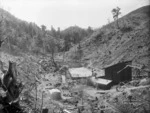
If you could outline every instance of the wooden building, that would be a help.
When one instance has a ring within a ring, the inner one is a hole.
[[[104,68],[105,72],[105,76],[101,77],[102,78],[110,80],[114,81],[113,82],[113,84],[118,84],[120,82],[124,82],[132,80],[132,68],[127,65],[131,65],[132,62],[130,61],[127,62],[124,62],[120,63],[107,67]]]

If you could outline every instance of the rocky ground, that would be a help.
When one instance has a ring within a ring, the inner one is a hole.
[[[147,113],[150,109],[150,102],[149,98],[150,94],[150,79],[145,77],[136,79],[124,85],[117,90],[116,89],[117,86],[113,86],[110,90],[97,90],[96,88],[87,86],[85,83],[79,80],[78,81],[69,79],[68,78],[67,83],[63,84],[62,83],[61,74],[63,73],[58,72],[60,71],[54,72],[54,68],[48,58],[38,57],[37,57],[30,55],[25,55],[16,57],[8,54],[6,53],[2,53],[1,56],[1,61],[3,61],[5,69],[9,68],[8,67],[8,62],[9,60],[13,61],[17,63],[18,76],[18,80],[22,82],[24,86],[23,90],[20,96],[20,103],[23,109],[24,108],[27,112],[31,111],[31,113],[36,110],[39,111],[43,108],[48,108],[50,112],[58,113],[63,109],[67,110],[71,113]],[[55,88],[60,89],[61,93],[62,99],[58,101],[52,99],[50,95],[49,90]],[[49,69],[45,70],[45,68],[46,67]],[[61,68],[61,63],[60,66]]]

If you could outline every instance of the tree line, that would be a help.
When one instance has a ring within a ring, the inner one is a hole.
[[[47,26],[44,25],[38,26],[34,23],[30,22],[30,23],[18,19],[9,13],[1,9],[0,10],[0,41],[2,41],[5,39],[4,43],[3,45],[6,50],[7,47],[9,51],[18,50],[16,51],[25,52],[31,52],[37,54],[44,54],[58,52],[62,52],[67,51],[73,46],[77,44],[84,38],[91,35],[94,31],[91,27],[89,27],[86,29],[81,28],[77,26],[72,26],[64,30],[60,30],[60,28],[59,28],[56,30],[52,25],[50,30],[45,27]]]

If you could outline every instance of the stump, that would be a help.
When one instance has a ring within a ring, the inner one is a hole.
[[[6,110],[7,112],[8,113],[23,113],[23,111],[20,106],[19,103],[19,97],[18,99],[20,92],[20,88],[22,87],[21,83],[18,83],[17,80],[17,74],[16,63],[12,62],[9,61],[9,67],[7,72],[5,73],[4,74],[1,79],[1,86],[2,88],[6,94],[6,96],[5,97],[1,97],[0,102],[1,105],[2,103],[3,109],[0,109],[1,110],[5,112]]]

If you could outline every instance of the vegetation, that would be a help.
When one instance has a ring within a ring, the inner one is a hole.
[[[90,27],[87,29],[83,29],[77,26],[73,26],[61,31],[59,27],[58,30],[55,30],[52,25],[51,30],[47,30],[46,28],[47,27],[43,25],[40,27],[38,26],[34,23],[28,23],[24,21],[18,19],[14,17],[14,16],[2,9],[0,9],[1,16],[0,17],[0,36],[1,34],[0,40],[2,41],[6,38],[7,38],[6,43],[5,43],[3,48],[8,51],[9,49],[10,53],[12,50],[18,49],[15,51],[25,52],[29,52],[37,54],[45,54],[49,53],[52,54],[54,53],[67,51],[73,46],[76,44],[77,44],[84,38],[91,35],[93,32],[92,28]]]
[[[112,11],[113,17],[116,22],[117,20],[117,28],[119,28],[118,18],[121,13],[120,10],[121,10],[118,6],[116,9],[115,7]]]
[[[148,25],[150,21],[149,16],[149,6],[147,6],[130,13],[122,18],[118,18],[121,13],[119,7],[115,8],[112,10],[114,21],[98,29],[94,30],[89,26],[87,29],[83,29],[77,26],[72,26],[64,30],[56,29],[52,26],[50,30],[47,29],[45,25],[38,26],[34,23],[29,23],[18,19],[9,13],[2,9],[0,9],[0,44],[1,50],[0,63],[2,74],[6,75],[7,62],[12,59],[16,61],[17,70],[13,70],[13,74],[18,73],[17,80],[12,77],[6,79],[13,85],[9,84],[6,88],[10,90],[6,91],[5,86],[0,90],[0,94],[6,93],[6,98],[11,91],[10,87],[16,88],[14,84],[18,80],[20,84],[17,84],[18,89],[22,88],[21,92],[15,98],[11,98],[7,103],[7,105],[14,105],[12,103],[17,97],[19,104],[17,107],[25,108],[24,111],[29,113],[31,111],[35,113],[42,113],[43,106],[49,109],[62,111],[63,109],[71,106],[79,112],[96,112],[103,112],[111,109],[116,110],[115,112],[125,113],[137,111],[137,106],[132,106],[132,99],[136,100],[139,96],[144,102],[144,108],[140,107],[140,112],[144,111],[147,112],[149,106],[146,106],[149,100],[145,100],[149,97],[149,88],[146,83],[148,78],[143,83],[145,86],[140,87],[139,80],[135,82],[137,87],[133,87],[132,83],[129,84],[130,88],[125,87],[124,92],[118,92],[113,89],[107,92],[98,91],[93,88],[92,90],[83,83],[88,79],[79,80],[73,80],[68,71],[68,68],[73,67],[78,67],[84,65],[94,70],[94,68],[100,69],[124,61],[132,61],[133,64],[138,62],[149,68],[150,67],[149,60],[149,43],[150,45],[149,36],[149,30]],[[53,88],[61,89],[62,93],[67,92],[71,94],[64,94],[70,96],[69,99],[62,99],[58,106],[50,97],[49,90]],[[64,74],[66,83],[62,83],[63,76]],[[88,110],[79,108],[84,106],[86,106]],[[116,97],[118,102],[112,104]],[[127,94],[130,92],[134,98]],[[63,67],[65,67],[65,71],[62,72]],[[101,95],[99,98],[95,95]],[[110,108],[107,109],[108,105]],[[123,102],[128,102],[127,104]],[[23,86],[21,86],[22,82]]]
[[[93,34],[82,41],[81,40],[82,54],[82,61],[83,61],[88,64],[92,61],[92,67],[94,66],[98,68],[102,68],[110,64],[112,64],[116,62],[126,61],[131,60],[136,63],[136,62],[140,62],[145,65],[149,67],[150,67],[150,64],[146,61],[149,61],[148,48],[144,48],[138,49],[138,46],[141,46],[149,44],[149,27],[147,23],[149,22],[149,6],[145,6],[145,7],[136,10],[120,18],[118,17],[120,13],[119,14],[120,10],[121,9],[115,10],[117,15],[117,20],[101,27],[93,32]],[[76,49],[76,47],[72,47],[68,53],[68,58],[72,59]],[[116,23],[118,20],[119,30],[118,28]]]

